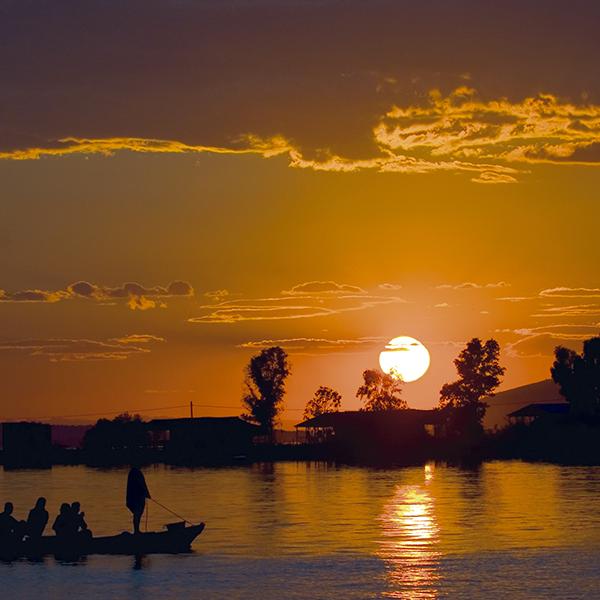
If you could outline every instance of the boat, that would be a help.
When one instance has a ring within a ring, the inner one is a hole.
[[[67,538],[58,538],[54,536],[43,536],[37,539],[27,538],[21,541],[15,540],[0,540],[0,559],[7,560],[41,557],[48,555],[73,558],[97,554],[124,555],[141,555],[163,553],[183,553],[191,551],[191,544],[202,532],[205,527],[204,523],[186,526],[184,522],[167,525],[167,531],[159,532],[146,532],[135,534],[127,532],[111,536],[90,537],[79,535]]]

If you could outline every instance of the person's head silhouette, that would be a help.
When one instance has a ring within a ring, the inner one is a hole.
[[[4,506],[4,513],[9,515],[12,514],[12,513],[14,509],[12,502],[6,502]]]
[[[46,503],[46,498],[42,497],[39,497],[36,502],[35,507],[35,508],[40,510],[45,509]]]

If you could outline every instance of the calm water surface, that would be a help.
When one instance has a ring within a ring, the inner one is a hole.
[[[218,469],[178,469],[160,466],[145,469],[152,496],[190,520],[208,523],[190,555],[147,557],[137,564],[133,557],[91,557],[77,564],[61,564],[50,558],[37,564],[24,561],[0,564],[0,580],[4,597],[23,598],[229,598],[293,599],[298,598],[348,599],[361,598],[600,598],[600,468],[565,467],[494,461],[471,471],[428,464],[424,467],[385,470],[306,463],[282,463]],[[24,516],[39,494],[47,496],[52,519],[61,501],[81,501],[90,528],[98,535],[120,532],[131,525],[124,503],[125,470],[100,470],[81,467],[57,467],[48,471],[0,472],[0,501],[13,500],[18,518]],[[175,518],[150,503],[148,529],[158,529]]]

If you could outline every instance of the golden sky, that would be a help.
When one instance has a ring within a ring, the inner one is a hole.
[[[496,337],[502,345],[506,388],[548,377],[553,346],[575,346],[600,330],[599,224],[600,138],[599,6],[596,2],[547,3],[506,1],[494,7],[480,2],[240,1],[165,0],[84,2],[1,2],[0,108],[0,418],[34,418],[139,409],[147,415],[184,413],[161,409],[194,401],[202,414],[239,414],[243,368],[253,352],[276,343],[289,350],[293,366],[284,418],[293,422],[318,385],[330,385],[342,392],[344,408],[357,408],[355,393],[363,369],[376,366],[378,353],[392,336],[410,335],[424,342],[432,354],[432,367],[422,380],[405,386],[405,397],[412,407],[435,406],[441,384],[454,378],[452,360],[469,337]]]

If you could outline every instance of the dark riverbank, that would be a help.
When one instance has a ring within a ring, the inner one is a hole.
[[[55,465],[84,465],[96,467],[116,467],[136,463],[141,465],[162,464],[181,466],[221,466],[284,461],[316,461],[342,464],[402,466],[423,464],[431,460],[452,464],[475,464],[489,460],[518,460],[569,465],[600,465],[600,426],[596,423],[566,419],[560,422],[535,422],[528,425],[517,424],[473,440],[430,439],[417,445],[388,447],[374,443],[368,447],[340,445],[334,442],[294,444],[256,444],[243,454],[229,455],[204,453],[200,454],[182,454],[156,448],[117,450],[99,455],[82,449],[67,449],[54,447],[51,452],[33,460],[0,452],[0,463],[7,469],[32,468],[49,468]]]

